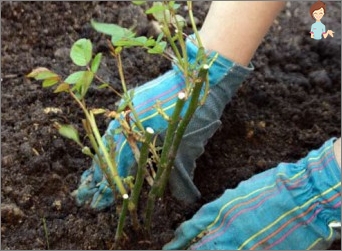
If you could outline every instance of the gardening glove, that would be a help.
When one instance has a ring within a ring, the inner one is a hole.
[[[175,197],[179,199],[191,202],[199,198],[200,194],[198,190],[192,181],[193,172],[195,167],[195,160],[203,153],[205,144],[221,124],[219,119],[222,113],[224,108],[245,78],[252,69],[252,66],[248,67],[243,67],[219,55],[209,69],[209,81],[210,91],[204,105],[197,109],[193,117],[186,130],[176,157],[175,164],[170,177],[171,190]],[[168,123],[155,109],[155,105],[158,101],[160,106],[167,115],[171,116],[177,99],[178,93],[185,89],[184,77],[174,64],[172,69],[158,78],[139,87],[134,90],[133,104],[144,127],[151,127],[163,140]],[[85,171],[81,178],[81,183],[78,189],[75,193],[78,204],[83,204],[92,198],[91,207],[101,209],[111,205],[113,202],[113,196],[107,182],[98,166],[94,162],[89,170]],[[126,177],[136,163],[131,150],[124,135],[122,134],[114,134],[115,129],[119,128],[119,123],[114,119],[109,125],[103,140],[108,135],[114,138],[117,146],[118,153],[116,159],[118,166],[119,176]],[[199,48],[192,42],[195,36],[191,36],[186,41],[189,62],[194,62]],[[183,108],[182,116],[187,107],[188,101]],[[212,52],[208,57],[213,57],[216,53]]]
[[[333,241],[340,238],[341,206],[341,170],[336,160],[333,149],[333,143],[335,139],[330,139],[319,149],[310,152],[307,156],[296,163],[280,163],[277,167],[256,175],[250,179],[240,183],[236,189],[227,189],[221,197],[212,202],[205,205],[189,220],[181,224],[175,232],[175,238],[169,243],[165,245],[163,249],[205,249],[209,250],[268,249],[296,250],[313,249],[321,250],[329,248]],[[338,225],[339,231],[333,227]]]

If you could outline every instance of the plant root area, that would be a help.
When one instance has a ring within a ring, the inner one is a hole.
[[[83,154],[75,143],[61,137],[54,126],[54,122],[74,124],[84,136],[81,120],[84,115],[67,94],[55,95],[52,89],[43,89],[40,82],[27,79],[25,75],[38,66],[49,68],[65,77],[79,69],[72,65],[69,55],[70,46],[79,38],[90,38],[94,44],[94,52],[102,52],[104,57],[99,74],[117,90],[122,91],[115,60],[109,54],[106,37],[94,31],[90,25],[91,18],[104,22],[115,23],[128,28],[133,26],[138,35],[158,36],[158,28],[151,19],[144,14],[142,6],[134,6],[128,2],[61,2],[1,2],[1,9],[1,229],[2,249],[113,249],[117,220],[114,207],[97,212],[86,206],[77,206],[71,194],[77,187],[82,173],[90,166],[91,160]],[[309,14],[310,3],[290,2],[277,18],[259,47],[252,61],[255,68],[226,108],[222,116],[222,125],[206,146],[204,154],[198,159],[194,180],[202,195],[201,199],[193,204],[180,203],[167,192],[165,199],[158,201],[154,214],[151,238],[146,238],[146,234],[134,232],[129,225],[125,232],[126,241],[116,248],[131,249],[161,249],[163,245],[172,239],[174,231],[180,223],[190,218],[204,204],[218,197],[226,188],[233,188],[253,175],[274,167],[280,162],[295,162],[306,155],[309,151],[318,148],[331,137],[339,137],[341,133],[341,91],[341,2],[328,2],[323,22],[327,28],[335,31],[335,36],[320,40],[312,40],[309,33],[313,20]],[[159,56],[149,55],[141,49],[134,48],[123,51],[123,61],[128,88],[132,88],[155,78],[170,69],[170,63]],[[88,99],[88,106],[96,108],[103,107],[114,110],[118,97],[111,91],[95,88],[91,88]],[[193,2],[197,25],[201,26],[211,2]],[[101,133],[105,131],[108,119],[98,116]],[[330,249],[341,250],[340,242],[335,242]],[[186,14],[185,9],[181,6],[181,13]],[[188,27],[186,32],[190,35],[191,31]]]

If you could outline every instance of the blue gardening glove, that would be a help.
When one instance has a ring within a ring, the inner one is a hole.
[[[314,249],[328,249],[335,239],[340,237],[340,233],[333,228],[333,223],[341,222],[341,171],[333,152],[333,139],[326,142],[320,149],[312,151],[304,158],[294,164],[281,163],[277,167],[254,176],[250,179],[241,183],[233,190],[229,189],[219,198],[212,202],[205,205],[189,220],[181,224],[175,233],[175,237],[171,242],[164,246],[164,249],[204,249],[208,250],[269,249],[295,250]]]
[[[172,192],[176,197],[190,202],[196,200],[200,195],[196,187],[192,181],[192,174],[195,167],[195,161],[204,150],[204,145],[217,129],[221,123],[219,120],[224,108],[238,88],[244,79],[252,69],[240,66],[219,55],[209,70],[209,79],[210,91],[205,104],[196,111],[186,131],[179,149],[175,162],[175,168],[171,174],[170,182]],[[134,90],[133,104],[144,127],[151,127],[163,139],[165,131],[167,127],[167,122],[156,110],[154,106],[158,101],[163,110],[168,116],[172,115],[177,98],[179,92],[185,89],[184,79],[177,67],[173,65],[173,69],[158,78],[139,87]],[[101,209],[110,206],[114,202],[112,192],[99,167],[93,162],[91,168],[84,172],[81,178],[81,183],[79,187],[75,192],[77,202],[81,205],[91,200],[91,207]],[[133,154],[127,141],[123,134],[114,134],[114,130],[120,125],[115,119],[109,125],[107,130],[103,138],[104,143],[107,136],[113,137],[117,145],[118,152],[116,159],[120,176],[126,177],[136,163]],[[189,62],[194,62],[197,54],[198,48],[192,43],[191,38],[186,41]],[[209,55],[214,56],[215,52]],[[186,103],[183,113],[186,109]]]

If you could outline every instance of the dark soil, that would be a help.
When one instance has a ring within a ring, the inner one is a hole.
[[[109,249],[113,247],[116,221],[113,208],[98,212],[85,207],[78,207],[70,194],[77,187],[81,173],[88,168],[91,161],[82,154],[74,143],[60,137],[53,126],[53,122],[72,123],[81,129],[81,113],[68,96],[53,94],[52,90],[42,89],[40,82],[28,80],[25,75],[37,66],[44,66],[66,76],[74,69],[68,56],[68,49],[77,39],[85,37],[93,40],[96,52],[103,51],[106,55],[100,73],[120,91],[120,86],[114,61],[108,54],[105,38],[92,30],[89,24],[91,18],[128,27],[135,25],[139,35],[156,35],[151,22],[145,17],[140,7],[133,6],[127,2],[92,2],[1,2],[1,121],[1,151],[2,155],[1,190],[1,227],[2,249],[48,249],[47,240],[51,249]],[[223,125],[209,142],[203,155],[199,158],[194,180],[204,196],[194,205],[184,205],[169,196],[157,206],[151,241],[132,231],[125,232],[131,240],[124,245],[125,249],[159,249],[172,238],[174,229],[182,222],[192,216],[201,205],[216,198],[227,188],[232,188],[252,175],[273,167],[279,162],[289,162],[296,161],[331,137],[340,136],[341,62],[341,2],[329,2],[324,24],[335,32],[335,37],[316,41],[310,38],[309,31],[313,21],[308,13],[310,3],[291,2],[276,20],[258,50],[253,60],[256,69],[245,82],[230,104],[226,107],[222,119]],[[138,49],[131,49],[125,53],[124,62],[128,83],[133,87],[156,77],[170,67],[169,63],[156,56],[150,56]],[[88,101],[96,107],[114,108],[117,99],[110,93],[93,89]],[[200,25],[209,7],[209,3],[195,2],[195,13]],[[47,113],[43,110],[50,107],[61,109],[58,113]],[[105,130],[108,120],[101,121],[101,130]],[[340,243],[334,243],[331,249],[340,249]],[[48,234],[46,239],[43,221],[45,221]]]

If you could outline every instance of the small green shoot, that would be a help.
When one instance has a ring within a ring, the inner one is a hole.
[[[152,6],[145,13],[151,15],[159,22],[162,31],[157,38],[139,36],[131,29],[125,28],[115,24],[102,23],[94,20],[90,21],[92,27],[97,31],[110,37],[108,44],[110,53],[117,62],[117,69],[120,77],[123,93],[119,93],[111,87],[110,83],[104,82],[98,73],[103,55],[99,53],[94,55],[92,42],[88,39],[82,38],[76,41],[72,46],[70,52],[71,61],[80,68],[64,78],[58,74],[44,67],[39,67],[31,71],[26,77],[41,81],[44,88],[54,87],[54,92],[68,94],[75,102],[83,112],[85,116],[81,120],[86,136],[89,140],[90,147],[82,144],[76,126],[54,123],[60,135],[71,140],[77,144],[85,155],[93,158],[102,170],[114,194],[119,210],[118,224],[114,241],[118,243],[123,239],[127,212],[129,212],[134,229],[138,230],[144,228],[150,234],[155,203],[158,198],[162,198],[181,141],[186,128],[197,108],[204,102],[209,90],[208,85],[208,71],[210,64],[207,59],[194,21],[191,2],[187,2],[191,24],[199,45],[199,51],[195,63],[188,63],[188,54],[183,31],[186,24],[185,18],[177,14],[177,10],[182,6],[174,1],[164,1],[162,2],[153,2]],[[134,90],[127,90],[122,61],[122,51],[134,47],[143,48],[147,53],[159,55],[172,61],[184,75],[185,89],[179,93],[174,112],[171,116],[166,115],[158,102],[153,106],[168,123],[165,139],[162,146],[156,144],[156,136],[152,128],[145,128],[139,118],[132,101],[135,95]],[[137,162],[137,171],[135,177],[122,178],[118,174],[117,165],[115,161],[116,151],[116,143],[113,139],[106,137],[107,147],[103,142],[101,135],[97,126],[96,118],[105,116],[118,120],[120,126],[112,133],[117,134],[124,134]],[[87,95],[91,85],[99,89],[107,88],[113,90],[122,101],[114,112],[101,107],[95,108],[89,108],[87,104]],[[147,204],[141,220],[138,213],[143,185],[146,180],[150,189],[148,193]],[[180,119],[180,113],[188,100],[189,104],[184,116]],[[132,122],[126,120],[124,114],[128,109],[132,117]],[[133,4],[142,5],[146,1],[133,1]],[[157,166],[157,171],[147,169],[148,166]],[[172,53],[168,52],[167,47],[171,47]],[[45,218],[43,222],[46,229]],[[201,90],[205,91],[201,96]],[[130,123],[135,123],[132,127]]]

